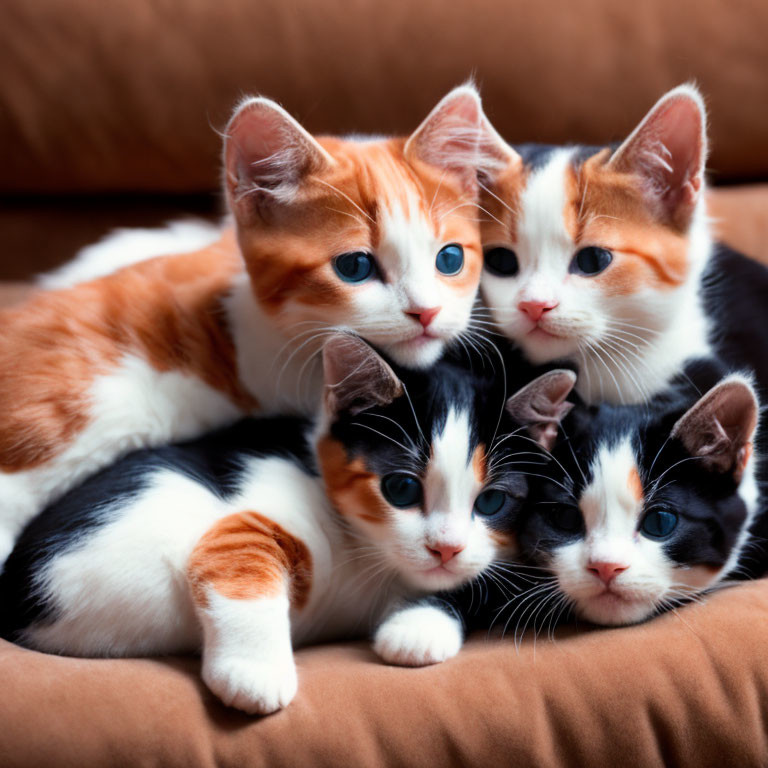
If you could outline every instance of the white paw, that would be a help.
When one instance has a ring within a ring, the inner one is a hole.
[[[455,656],[462,646],[462,629],[457,619],[439,608],[430,605],[424,606],[416,605],[396,612],[382,623],[375,633],[373,647],[375,652],[385,661],[391,664],[406,666],[423,666],[438,663]]]
[[[298,685],[296,667],[291,655],[286,659],[279,660],[273,659],[261,660],[227,657],[211,659],[204,662],[202,675],[205,682],[213,693],[225,704],[251,714],[267,714],[280,710],[289,704],[296,694]]]

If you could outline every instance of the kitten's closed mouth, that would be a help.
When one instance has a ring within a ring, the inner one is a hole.
[[[557,339],[563,339],[564,337],[554,333],[545,329],[539,325],[536,325],[529,331],[528,336],[535,336],[552,338]]]
[[[422,572],[423,574],[428,576],[433,575],[444,574],[448,574],[452,576],[458,575],[452,570],[446,567],[445,564],[441,564],[428,569],[427,569]]]
[[[440,337],[434,334],[427,330],[416,336],[410,339],[404,341],[403,343],[409,345],[419,345],[426,344],[433,341],[440,340]]]
[[[639,601],[634,597],[626,596],[607,587],[604,591],[590,598],[592,600],[598,600],[604,604],[631,604]]]

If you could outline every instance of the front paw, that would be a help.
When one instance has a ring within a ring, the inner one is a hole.
[[[414,606],[399,611],[391,616],[380,625],[374,636],[373,650],[385,661],[391,664],[406,666],[423,666],[438,663],[455,656],[461,648],[463,637],[462,628],[458,620],[439,608],[432,606]]]
[[[268,661],[228,657],[213,659],[204,663],[202,676],[211,691],[225,704],[251,714],[265,715],[280,710],[289,704],[296,694],[298,685],[296,669],[292,656],[279,661],[272,659]]]

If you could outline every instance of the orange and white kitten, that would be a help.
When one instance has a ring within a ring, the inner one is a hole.
[[[702,286],[707,269],[717,272],[704,201],[704,171],[707,149],[705,108],[698,90],[685,84],[664,95],[619,148],[524,146],[511,150],[506,171],[487,187],[481,203],[491,216],[483,225],[485,264],[481,290],[493,322],[535,364],[567,359],[579,368],[578,393],[589,402],[635,403],[645,401],[665,388],[682,369],[685,359],[710,355],[710,322],[716,308],[709,304]]]
[[[247,98],[239,105],[227,128],[224,147],[225,192],[235,226],[198,252],[146,260],[69,289],[41,293],[25,305],[0,312],[0,564],[4,561],[21,526],[57,495],[130,449],[189,438],[253,412],[313,413],[322,387],[319,353],[323,339],[334,329],[354,330],[403,366],[426,367],[437,359],[448,344],[467,330],[482,266],[477,210],[477,169],[498,165],[502,152],[487,125],[476,90],[464,85],[448,94],[409,138],[350,140],[312,137],[276,103],[263,98]]]

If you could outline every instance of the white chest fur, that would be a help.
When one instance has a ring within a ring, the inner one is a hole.
[[[260,307],[254,298],[250,282],[244,272],[236,278],[226,304],[229,325],[237,352],[238,371],[242,383],[257,399],[264,413],[294,413],[310,415],[315,414],[322,386],[322,368],[320,362],[320,353],[323,335],[312,326],[295,329],[294,335],[286,336]]]

